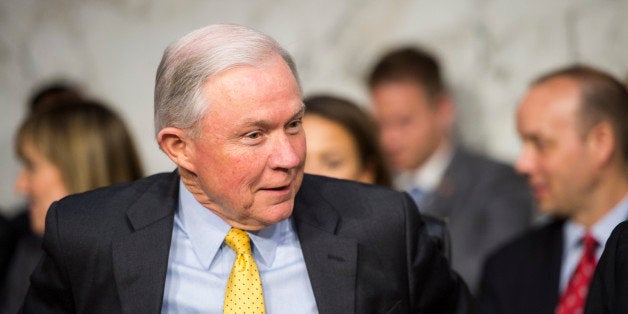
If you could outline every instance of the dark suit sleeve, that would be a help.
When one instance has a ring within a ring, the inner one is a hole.
[[[74,313],[74,306],[70,284],[67,273],[63,266],[63,249],[60,242],[58,218],[56,208],[56,202],[49,209],[46,220],[46,226],[43,245],[44,254],[33,274],[31,276],[31,284],[23,308],[23,313]]]
[[[628,222],[623,222],[616,227],[610,237],[606,244],[604,252],[598,263],[594,277],[590,286],[585,313],[628,313],[628,263],[626,254],[628,250]]]
[[[429,237],[424,222],[420,219],[418,210],[411,199],[406,195],[405,205],[406,221],[406,236],[409,276],[409,282],[412,306],[415,312],[422,313],[476,313],[476,304],[464,282],[449,266],[448,262]]]

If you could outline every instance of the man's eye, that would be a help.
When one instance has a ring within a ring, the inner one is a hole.
[[[291,129],[300,127],[302,123],[302,119],[300,117],[299,119],[292,121],[286,127]]]
[[[548,150],[551,144],[550,142],[540,139],[537,140],[533,142],[533,144],[536,149],[540,152],[543,152]]]
[[[255,132],[251,132],[247,134],[246,135],[247,138],[252,139],[256,139],[260,137],[261,135],[261,133],[257,131]]]
[[[28,160],[24,160],[22,163],[23,168],[28,171],[33,171],[35,167],[34,168],[34,163]]]

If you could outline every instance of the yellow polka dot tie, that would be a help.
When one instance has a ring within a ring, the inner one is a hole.
[[[258,269],[251,251],[250,240],[248,234],[243,230],[232,228],[225,238],[225,243],[236,252],[236,256],[226,287],[223,313],[265,313],[265,308],[262,287]]]

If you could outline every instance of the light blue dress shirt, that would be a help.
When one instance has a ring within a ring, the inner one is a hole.
[[[211,211],[201,205],[180,181],[179,206],[174,218],[174,225],[165,286],[162,313],[222,313],[225,288],[235,257],[235,252],[224,243],[224,238],[231,227]],[[252,243],[252,251],[260,272],[267,313],[318,313],[315,300],[299,241],[290,219],[286,219],[274,225],[256,232],[248,232]]]
[[[586,231],[585,227],[568,220],[563,227],[564,236],[563,239],[563,253],[559,287],[559,294],[562,294],[566,288],[572,273],[574,272],[578,264],[583,253],[584,247],[581,240],[584,236]],[[613,230],[617,225],[628,218],[628,196],[625,196],[619,204],[618,204],[600,220],[593,225],[590,229],[591,234],[598,244],[595,254],[598,260],[603,252],[605,245]]]

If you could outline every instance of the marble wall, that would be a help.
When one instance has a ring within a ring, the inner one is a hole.
[[[519,1],[497,0],[386,0],[328,0],[306,1],[271,0],[187,0],[181,1],[155,0],[0,0],[0,175],[7,180],[0,187],[0,208],[14,208],[21,200],[13,191],[13,181],[20,168],[12,150],[14,131],[25,113],[24,103],[35,86],[54,78],[66,78],[82,82],[90,93],[109,103],[124,115],[136,138],[148,173],[173,170],[174,166],[159,150],[153,138],[152,121],[152,93],[155,70],[166,45],[184,33],[209,23],[228,22],[248,25],[272,35],[295,56],[305,93],[329,91],[353,98],[368,106],[363,79],[374,59],[390,48],[402,44],[421,44],[439,55],[459,107],[459,127],[462,141],[469,146],[505,161],[513,161],[519,151],[519,142],[514,129],[513,112],[529,81],[544,71],[573,62],[585,62],[602,68],[624,78],[628,71],[628,0],[537,0]]]

